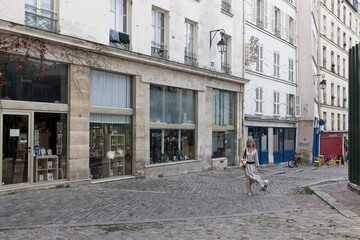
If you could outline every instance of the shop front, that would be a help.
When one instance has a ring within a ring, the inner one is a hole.
[[[67,103],[68,99],[67,94],[67,65],[50,62],[41,63],[35,60],[29,60],[21,67],[17,66],[19,58],[6,55],[0,55],[0,61],[1,71],[5,80],[4,84],[1,91],[1,108],[0,121],[1,136],[0,141],[1,171],[2,187],[10,186],[17,184],[29,184],[29,185],[59,180],[67,178],[67,138],[68,108]]]

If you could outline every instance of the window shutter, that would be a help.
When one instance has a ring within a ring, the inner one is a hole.
[[[272,4],[270,8],[271,14],[271,32],[274,33],[275,23],[274,24],[275,19],[274,18],[275,10],[273,5]]]
[[[295,116],[297,117],[301,117],[301,96],[296,96],[295,101],[296,99],[295,108]]]
[[[257,20],[255,19],[257,18],[256,13],[256,6],[257,8],[256,4],[256,0],[252,0],[251,7],[251,20],[255,25]]]
[[[264,27],[267,31],[268,29],[268,11],[267,4],[267,0],[264,0],[264,10],[263,8],[264,16]]]
[[[289,15],[286,14],[285,17],[285,38],[288,42],[289,40]]]
[[[285,20],[284,12],[282,11],[280,11],[280,34],[283,39],[285,38],[284,33],[284,27],[285,29],[284,20],[285,22],[284,18]]]

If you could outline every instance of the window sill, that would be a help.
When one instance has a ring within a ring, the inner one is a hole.
[[[222,9],[221,8],[221,12],[231,17],[235,16],[234,15],[233,13],[226,11]]]

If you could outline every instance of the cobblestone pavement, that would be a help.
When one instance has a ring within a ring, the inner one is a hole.
[[[19,192],[0,196],[0,239],[271,239],[360,239],[360,217],[346,218],[314,194],[305,194],[304,189],[298,187],[333,179],[337,179],[338,184],[346,188],[340,188],[334,184],[328,185],[323,189],[336,198],[347,190],[344,179],[347,175],[347,168],[343,166],[314,168],[305,166],[291,169],[282,165],[265,167],[261,174],[270,180],[269,191],[262,192],[256,185],[253,189],[255,194],[251,197],[245,196],[245,179],[241,170],[234,168],[223,171],[198,173],[154,179],[133,179],[65,188]],[[359,195],[353,192],[346,192],[350,197],[341,200],[347,206],[357,205],[350,200],[359,202]]]

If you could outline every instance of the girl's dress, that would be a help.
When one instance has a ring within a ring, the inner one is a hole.
[[[244,170],[245,170],[245,176],[249,177],[253,182],[258,182],[256,183],[260,184],[261,188],[264,189],[266,188],[266,184],[262,178],[257,174],[256,173],[256,167],[259,163],[258,158],[258,154],[257,149],[254,149],[250,152],[248,148],[246,148],[246,157],[247,163]]]

